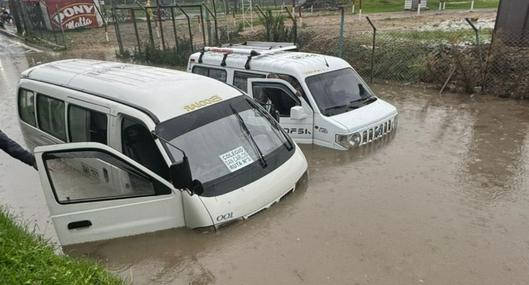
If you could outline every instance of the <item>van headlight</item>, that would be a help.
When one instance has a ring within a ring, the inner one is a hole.
[[[360,145],[361,141],[361,134],[359,133],[353,133],[355,134],[347,135],[341,135],[337,134],[335,139],[336,143],[343,147],[347,149]]]

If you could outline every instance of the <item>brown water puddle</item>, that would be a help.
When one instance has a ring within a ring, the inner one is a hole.
[[[306,186],[271,208],[248,220],[208,233],[179,229],[65,248],[68,254],[98,259],[110,269],[136,284],[382,284],[529,284],[529,208],[528,155],[529,103],[486,97],[459,95],[439,95],[434,91],[408,87],[374,86],[379,95],[397,106],[400,113],[398,131],[395,136],[371,146],[348,152],[341,152],[310,146],[301,146],[310,164],[310,178]],[[36,231],[54,239],[53,227],[48,222],[47,211],[36,173],[0,152],[0,199],[23,218],[39,226]],[[28,66],[28,54],[1,56],[0,87],[0,127],[21,142],[16,115],[14,92],[19,73]]]
[[[378,93],[398,107],[400,113],[398,133],[392,138],[369,147],[349,152],[339,152],[311,146],[302,147],[310,163],[310,179],[307,189],[295,192],[292,196],[256,217],[213,233],[202,233],[186,230],[176,230],[68,248],[70,254],[94,257],[104,262],[111,269],[137,284],[156,282],[167,284],[382,284],[526,284],[529,280],[529,265],[527,156],[529,119],[529,104],[496,98],[447,95],[440,97],[433,91],[411,88],[376,86]]]

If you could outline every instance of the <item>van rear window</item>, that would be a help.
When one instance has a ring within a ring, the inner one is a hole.
[[[65,112],[65,104],[63,101],[56,99],[40,94],[37,94],[37,116],[40,129],[61,140],[66,142]]]
[[[200,66],[194,66],[192,70],[192,74],[193,73],[209,77],[215,79],[216,79],[222,82],[226,82],[227,78],[227,74],[225,70],[216,68],[211,68]]]
[[[30,125],[36,127],[35,106],[35,92],[23,89],[20,89],[18,100],[18,105],[20,118],[25,122]]]
[[[104,144],[107,144],[107,117],[105,114],[70,104],[68,108],[68,124],[70,140],[72,142],[96,142]]]

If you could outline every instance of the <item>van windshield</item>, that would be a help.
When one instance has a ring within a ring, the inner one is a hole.
[[[326,116],[331,116],[347,112],[351,110],[364,106],[377,100],[373,95],[370,90],[357,73],[352,68],[344,68],[346,69],[337,70],[312,76],[306,78],[306,83],[320,110]]]
[[[158,125],[156,129],[157,134],[171,143],[164,146],[170,154],[172,160],[176,163],[182,161],[182,153],[172,146],[176,146],[186,152],[190,165],[193,178],[202,182],[205,191],[200,195],[209,197],[223,194],[244,186],[262,177],[285,162],[292,155],[293,144],[271,117],[249,97],[244,95],[209,106],[169,120]]]

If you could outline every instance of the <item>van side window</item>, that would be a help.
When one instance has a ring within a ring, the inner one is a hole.
[[[248,84],[248,82],[247,82],[249,78],[264,78],[267,76],[260,74],[244,72],[236,71],[234,73],[233,85],[238,88],[246,92],[248,92],[247,88]]]
[[[305,100],[308,105],[312,108],[307,96],[298,80],[294,77],[290,75],[284,74],[276,74],[272,73],[267,76],[267,78],[276,78],[284,80],[291,84],[298,93],[297,95],[299,95]]]
[[[216,79],[222,82],[226,82],[227,78],[227,74],[226,70],[215,68],[211,68],[200,66],[194,66],[192,70],[192,74],[193,73],[209,77],[215,79]]]
[[[38,93],[37,98],[37,116],[39,127],[40,129],[61,140],[66,142],[65,112],[65,103],[61,100],[55,99]]]
[[[136,119],[125,117],[122,121],[122,125],[121,129],[122,133],[122,143],[123,153],[162,177],[168,179],[169,177],[169,169],[154,140],[151,134],[142,122]]]
[[[125,198],[151,196],[171,193],[171,190],[151,178],[113,155],[100,151],[88,149],[82,150],[70,150],[53,153],[44,153],[43,160],[48,170],[50,182],[57,202],[61,204],[66,204],[109,200]]]
[[[290,112],[292,107],[296,106],[301,104],[298,98],[287,88],[277,84],[256,84],[253,88],[254,97],[258,103],[259,103],[273,115],[277,110],[281,117],[290,117]]]
[[[104,144],[107,144],[107,118],[106,114],[101,113],[74,105],[69,104],[68,111],[68,123],[70,142],[96,142]]]
[[[36,127],[35,106],[35,92],[23,89],[20,89],[18,100],[18,108],[21,120],[32,126]]]

